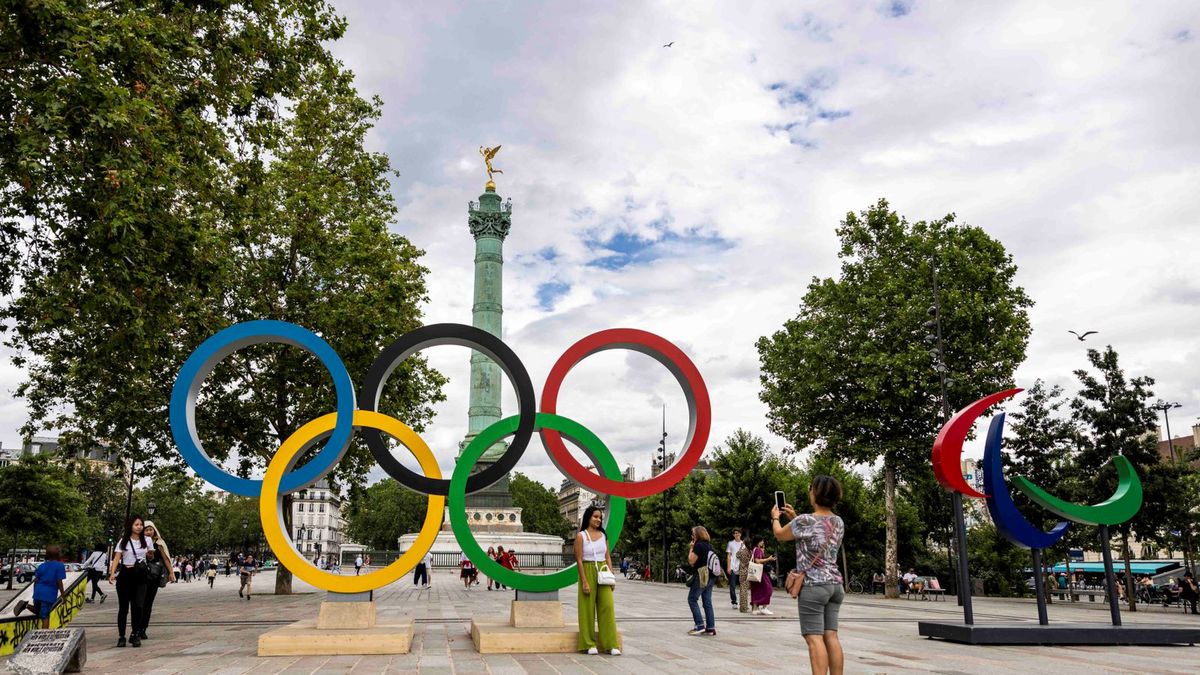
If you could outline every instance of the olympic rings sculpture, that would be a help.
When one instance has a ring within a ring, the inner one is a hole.
[[[503,568],[485,554],[468,527],[465,498],[499,481],[514,468],[537,431],[554,464],[571,479],[597,493],[611,495],[608,529],[610,550],[619,538],[626,511],[626,499],[650,496],[677,484],[696,466],[704,451],[711,424],[711,406],[706,386],[695,365],[682,350],[659,336],[637,329],[609,329],[589,335],[568,348],[553,366],[542,389],[541,412],[537,411],[532,383],[522,362],[502,340],[479,328],[451,323],[427,325],[407,333],[385,348],[370,368],[356,399],[351,377],[336,352],[323,339],[305,328],[283,321],[261,320],[234,324],[204,341],[183,364],[172,389],[169,412],[170,429],[185,461],[203,479],[228,493],[259,497],[259,513],[266,540],[286,568],[312,586],[336,593],[360,593],[384,586],[407,574],[430,550],[441,526],[443,509],[448,505],[452,531],[466,556],[486,575],[513,588],[534,592],[554,591],[576,583],[574,565],[547,575],[524,574]],[[304,424],[280,445],[260,480],[235,476],[223,470],[205,451],[196,427],[195,409],[204,380],[222,360],[243,347],[265,343],[282,343],[302,348],[317,357],[333,379],[337,410]],[[414,545],[392,564],[363,576],[344,577],[320,570],[300,555],[284,525],[283,495],[320,481],[344,455],[357,429],[383,471],[406,487],[428,496],[427,512]],[[579,423],[556,414],[559,389],[570,370],[589,355],[611,349],[627,349],[646,354],[665,366],[682,386],[690,415],[683,455],[670,469],[646,481],[624,482],[616,458],[595,434]],[[519,414],[500,420],[480,432],[465,448],[449,479],[444,479],[432,451],[418,433],[400,421],[377,411],[380,395],[391,373],[406,359],[424,348],[448,344],[465,346],[485,354],[500,366],[516,390]],[[491,466],[473,475],[471,470],[488,447],[511,436],[508,450]],[[410,470],[393,457],[382,434],[390,435],[415,456],[422,473]],[[570,454],[563,439],[581,448],[601,474],[593,474]],[[324,445],[301,467],[298,460],[319,443]]]

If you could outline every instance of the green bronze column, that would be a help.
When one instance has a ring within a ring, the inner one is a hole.
[[[502,316],[503,242],[511,227],[511,201],[502,205],[494,184],[490,179],[478,203],[469,202],[468,225],[475,242],[474,302],[472,309],[472,325],[501,338]],[[470,361],[471,365],[468,433],[460,448],[464,448],[478,433],[501,418],[501,393],[503,373],[497,364],[481,353],[472,352]],[[486,490],[468,497],[468,503],[477,506],[503,507],[511,505],[506,478]],[[488,448],[475,469],[480,470],[496,460],[508,447],[502,442]]]

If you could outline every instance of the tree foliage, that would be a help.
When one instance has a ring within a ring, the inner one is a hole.
[[[794,319],[788,320],[780,331],[757,342],[762,368],[760,397],[768,406],[771,430],[792,441],[796,449],[812,446],[850,463],[883,463],[889,561],[896,561],[895,483],[928,470],[929,447],[943,418],[938,378],[922,326],[930,319],[935,273],[939,286],[945,362],[949,369],[948,398],[951,406],[961,405],[1012,384],[1013,371],[1023,361],[1030,328],[1027,310],[1033,303],[1015,282],[1016,266],[1002,245],[977,226],[956,225],[953,214],[934,221],[907,222],[882,200],[859,214],[849,213],[838,229],[842,261],[840,278],[813,279]],[[886,572],[892,576],[894,565],[888,562]]]
[[[365,136],[381,113],[381,101],[358,96],[350,73],[327,49],[345,33],[345,23],[323,0],[282,0],[266,3],[163,3],[144,0],[105,4],[55,0],[16,3],[0,29],[0,68],[7,82],[0,98],[0,179],[0,242],[16,238],[29,259],[20,266],[20,294],[0,310],[16,329],[7,341],[30,376],[17,390],[30,404],[29,434],[46,425],[106,443],[142,467],[179,461],[167,429],[167,403],[174,377],[184,359],[203,339],[236,322],[267,318],[293,322],[315,331],[334,347],[353,376],[360,378],[385,344],[420,324],[420,305],[426,298],[421,251],[387,230],[396,210],[389,188],[390,160],[365,148]],[[299,425],[336,409],[330,380],[317,360],[295,348],[263,344],[245,349],[223,361],[207,380],[196,417],[208,453],[244,477],[260,469]],[[397,369],[382,397],[380,409],[419,430],[430,417],[444,380],[414,357]],[[371,460],[364,446],[356,442],[330,477],[331,484],[364,482]],[[277,592],[288,592],[290,574],[277,574]]]
[[[405,487],[392,478],[386,478],[365,488],[352,490],[347,509],[344,514],[346,522],[346,534],[349,539],[375,550],[396,550],[400,536],[418,532],[423,522],[427,504],[427,497]]]
[[[570,524],[559,511],[558,493],[529,478],[522,473],[516,472],[509,482],[509,490],[514,506],[522,508],[521,519],[525,531],[562,537],[569,540],[577,528],[577,524]]]
[[[16,544],[26,547],[42,548],[51,544],[58,544],[66,552],[95,534],[94,523],[88,516],[84,499],[80,493],[78,477],[66,467],[44,456],[33,456],[0,468],[0,511],[4,516],[0,521],[0,540],[5,546]]]

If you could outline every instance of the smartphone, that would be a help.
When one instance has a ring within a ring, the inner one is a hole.
[[[776,506],[782,511],[786,503],[784,493],[785,492],[776,490],[774,494],[775,502]]]

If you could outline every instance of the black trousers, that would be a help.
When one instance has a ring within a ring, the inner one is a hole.
[[[414,577],[414,585],[423,584],[421,583],[428,584],[428,572],[425,563],[418,563],[415,568]]]
[[[132,612],[132,625],[136,636],[143,621],[142,617],[146,590],[145,571],[121,566],[116,581],[116,588],[119,605],[117,620],[120,638],[126,636],[126,627],[130,612]]]
[[[106,595],[99,587],[100,580],[103,578],[103,572],[96,570],[88,570],[88,579],[91,584],[92,589],[90,598],[94,600],[97,594]]]
[[[158,582],[146,582],[143,604],[142,615],[142,621],[139,628],[134,632],[138,634],[146,632],[151,616],[153,606],[159,587]]]

